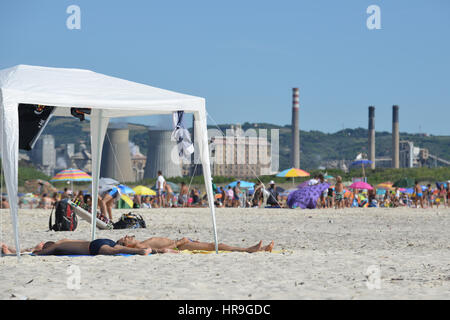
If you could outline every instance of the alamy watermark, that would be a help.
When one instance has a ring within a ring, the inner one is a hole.
[[[372,265],[367,268],[367,269],[365,273],[366,280],[366,284],[367,288],[371,290],[376,289],[381,289],[381,270],[379,266],[377,265]]]
[[[258,165],[266,168],[272,172],[277,172],[279,168],[279,129],[263,129],[249,128],[246,130],[239,128],[226,129],[224,133],[221,129],[208,129],[207,135],[208,137],[208,149],[211,165]],[[202,150],[199,150],[198,140],[194,147],[195,147],[193,159],[184,159],[183,164],[201,164],[201,154]],[[180,159],[177,146],[174,146],[171,151],[171,159],[173,163],[179,163]],[[201,139],[200,135],[197,136],[193,139]]]
[[[381,29],[381,10],[379,6],[377,5],[371,5],[367,8],[366,13],[370,15],[367,19],[366,21],[366,25],[369,30],[377,30]]]
[[[75,30],[73,29],[80,30],[81,28],[81,10],[79,6],[75,5],[71,5],[67,7],[66,12],[67,14],[71,14],[67,17],[66,22],[66,27],[70,30]]]
[[[79,266],[74,265],[70,265],[66,270],[66,274],[70,276],[67,277],[66,284],[68,289],[73,290],[79,290],[81,287],[81,271]]]

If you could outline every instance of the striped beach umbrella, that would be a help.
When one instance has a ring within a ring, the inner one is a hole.
[[[309,176],[311,175],[307,172],[301,169],[295,168],[290,168],[285,170],[284,170],[277,174],[276,176],[279,177],[304,177]]]
[[[378,189],[393,190],[394,188],[392,187],[393,183],[391,182],[385,182],[381,183],[377,185],[376,186],[377,190]]]
[[[87,182],[92,181],[92,179],[90,175],[82,171],[82,170],[70,168],[62,171],[56,174],[51,180],[53,182],[65,181],[78,182]]]
[[[292,177],[293,185],[294,183],[294,178],[297,177],[306,177],[311,175],[307,172],[301,169],[295,168],[290,168],[285,170],[284,170],[277,174],[276,176],[279,177]]]
[[[71,184],[71,188],[73,191],[73,182],[88,182],[92,181],[92,177],[88,174],[81,170],[72,168],[71,168],[64,170],[56,174],[50,181],[54,182],[58,182],[69,181]]]

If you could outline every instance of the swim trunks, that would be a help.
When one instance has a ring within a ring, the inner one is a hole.
[[[108,239],[97,239],[89,243],[89,253],[92,255],[98,255],[99,253],[100,248],[105,245],[107,245],[111,247],[114,247],[116,244],[117,243],[112,240]]]

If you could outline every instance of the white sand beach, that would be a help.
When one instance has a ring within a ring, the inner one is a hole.
[[[369,208],[363,209],[328,210],[252,209],[216,209],[219,241],[236,246],[250,246],[263,239],[264,246],[274,239],[275,243],[274,253],[170,254],[125,257],[117,256],[100,256],[90,257],[22,256],[20,262],[9,256],[0,258],[0,299],[237,299],[450,299],[450,209],[396,209]],[[124,234],[133,234],[141,240],[154,236],[180,238],[184,236],[203,241],[213,241],[211,218],[208,209],[162,209],[134,210],[144,216],[148,229],[99,231],[97,236],[116,240]],[[90,240],[90,225],[81,219],[75,232],[47,232],[50,210],[20,210],[20,237],[23,247],[29,247],[43,241],[66,238]],[[2,241],[13,246],[13,240],[9,211],[0,209]],[[80,288],[74,288],[69,284],[71,265],[80,270]],[[380,280],[367,275],[369,270],[376,270],[381,276]],[[125,211],[115,210],[115,221]]]

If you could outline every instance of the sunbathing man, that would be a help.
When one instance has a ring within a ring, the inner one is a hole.
[[[143,241],[136,240],[134,236],[130,236],[126,235],[125,237],[121,238],[117,241],[117,244],[131,248],[152,248],[157,249],[190,250],[188,251],[196,250],[215,251],[215,244],[190,240],[189,238],[183,238],[180,240],[173,240],[166,238],[153,237]],[[218,250],[225,251],[242,252],[246,252],[250,253],[254,252],[263,251],[271,252],[274,246],[273,240],[269,245],[262,247],[262,240],[257,245],[246,248],[234,247],[222,243],[218,244]]]
[[[63,239],[56,242],[50,241],[45,243],[41,243],[31,250],[34,255],[104,255],[127,254],[132,254],[147,255],[150,253],[159,253],[178,252],[174,250],[164,249],[152,249],[151,247],[143,248],[132,248],[123,246],[109,239],[97,239],[93,241]],[[1,247],[4,254],[12,254],[17,253],[12,248],[8,248],[6,245]]]

